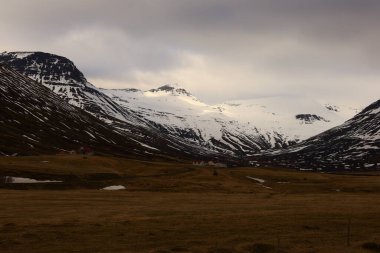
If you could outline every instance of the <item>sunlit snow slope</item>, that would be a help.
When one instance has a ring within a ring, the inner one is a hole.
[[[229,150],[251,152],[276,147],[284,147],[317,134],[342,123],[354,115],[358,111],[353,108],[348,108],[315,101],[311,99],[296,97],[275,97],[246,100],[232,101],[216,105],[209,105],[200,101],[184,89],[173,85],[166,85],[159,88],[146,91],[135,89],[118,89],[114,90],[100,89],[122,107],[133,110],[142,117],[154,123],[164,131],[172,135],[178,135],[191,141],[205,145],[209,145],[219,150]]]

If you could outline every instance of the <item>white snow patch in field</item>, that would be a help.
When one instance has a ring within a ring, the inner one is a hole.
[[[121,185],[112,185],[114,186],[110,186],[102,188],[102,190],[123,190],[127,188]]]
[[[263,183],[266,181],[264,179],[256,178],[250,176],[246,176],[246,178],[256,181],[262,184]]]
[[[30,178],[16,177],[11,177],[7,176],[6,178],[5,176],[5,183],[13,183],[17,184],[30,183],[55,183],[62,182],[64,181],[52,180],[38,180]]]
[[[263,185],[264,182],[266,182],[266,180],[258,178],[255,178],[250,176],[246,176],[246,178],[253,180],[259,183],[257,183],[257,184],[262,187],[268,189],[272,189],[271,187]]]

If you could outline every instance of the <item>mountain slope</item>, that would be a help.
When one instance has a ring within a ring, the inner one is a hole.
[[[330,170],[337,170],[380,169],[380,99],[370,105],[357,115],[340,126],[331,129],[307,140],[288,149],[271,152],[264,160],[284,166],[305,169]]]
[[[188,141],[212,148],[221,152],[230,151],[237,153],[253,153],[271,148],[285,147],[342,123],[355,113],[355,109],[333,107],[329,105],[319,103],[310,99],[291,97],[279,97],[234,101],[216,105],[209,105],[200,101],[184,89],[171,85],[166,85],[155,89],[144,91],[133,89],[100,89],[122,107],[133,111],[141,117],[150,121],[167,134],[184,138]]]
[[[61,150],[75,150],[82,146],[90,147],[98,153],[116,154],[126,156],[150,158],[158,157],[170,159],[199,157],[205,159],[209,157],[219,157],[214,153],[201,147],[193,146],[176,139],[165,136],[155,129],[149,131],[144,128],[126,123],[117,119],[113,119],[112,126],[77,107],[69,104],[56,94],[44,86],[24,76],[10,68],[0,64],[0,154],[11,154],[16,153],[27,154],[55,153]]]
[[[0,106],[1,110],[0,117],[0,152],[4,154],[9,154],[17,152],[23,154],[54,153],[62,149],[66,150],[77,149],[81,146],[88,146],[99,152],[127,155],[137,153],[132,150],[137,147],[120,133],[110,131],[107,125],[92,116],[77,108],[66,103],[54,93],[43,86],[7,67],[0,65]]]
[[[70,104],[81,108],[97,117],[107,121],[111,121],[115,118],[119,120],[126,121],[132,120],[129,114],[101,92],[95,87],[87,81],[83,74],[78,70],[72,61],[64,57],[42,52],[5,52],[0,55],[0,62],[4,63],[20,73],[42,84],[60,96]]]
[[[71,61],[64,57],[42,52],[5,52],[0,55],[0,62],[5,64],[20,73],[42,84],[58,95],[67,102],[82,109],[105,122],[114,128],[127,133],[133,132],[135,141],[143,145],[147,144],[157,150],[165,151],[166,149],[171,155],[176,154],[179,156],[188,156],[191,154],[197,157],[210,156],[217,155],[214,151],[204,146],[200,146],[194,143],[188,142],[179,136],[175,135],[169,136],[160,130],[162,130],[155,122],[151,122],[143,117],[137,112],[132,111],[128,108],[123,108],[87,81],[84,76],[75,66]]]

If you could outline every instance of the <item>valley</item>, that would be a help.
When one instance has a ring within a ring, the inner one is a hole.
[[[24,252],[26,247],[32,252],[204,252],[370,252],[371,244],[379,241],[380,223],[378,217],[380,213],[380,176],[378,172],[342,175],[293,171],[273,168],[223,168],[215,169],[211,167],[192,166],[189,162],[141,161],[122,158],[91,156],[36,156],[32,157],[0,157],[0,176],[7,176],[62,180],[62,183],[36,184],[0,184],[0,195],[2,206],[0,210],[0,244],[3,252]],[[127,189],[116,191],[100,190],[109,185],[123,185]],[[351,219],[351,230],[347,247],[347,224]]]
[[[0,57],[0,253],[380,253],[380,124],[379,25],[380,1],[368,0],[331,1],[271,0],[193,0],[189,1],[161,0],[147,1],[121,0],[61,1],[30,0],[26,1],[3,1],[0,10],[0,25],[2,33]]]

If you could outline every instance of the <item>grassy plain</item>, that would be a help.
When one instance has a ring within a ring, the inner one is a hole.
[[[380,252],[380,174],[376,173],[353,175],[341,175],[293,171],[271,168],[218,168],[216,176],[212,167],[197,167],[184,163],[148,162],[109,157],[55,156],[37,156],[33,157],[0,157],[0,176],[20,176],[41,179],[57,179],[65,182],[52,184],[0,184],[0,253],[19,252],[148,252],[157,253],[180,252],[217,253],[314,252]],[[98,190],[108,185],[124,185],[127,190],[117,191]],[[257,179],[266,180],[262,184]]]

